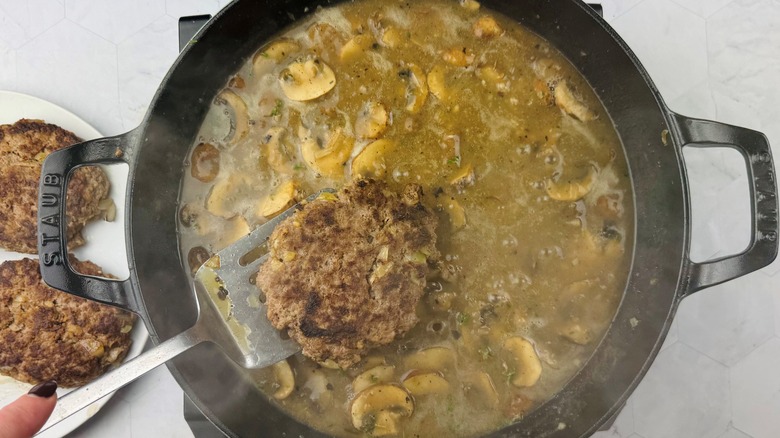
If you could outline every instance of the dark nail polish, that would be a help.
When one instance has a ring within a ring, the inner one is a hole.
[[[44,398],[48,398],[52,396],[56,391],[57,387],[57,383],[53,381],[48,381],[39,384],[33,387],[27,394],[33,395]]]

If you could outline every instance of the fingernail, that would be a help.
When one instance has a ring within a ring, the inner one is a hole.
[[[52,396],[56,391],[57,387],[57,383],[54,381],[48,381],[39,384],[33,387],[27,394],[33,395],[44,398],[48,398]]]

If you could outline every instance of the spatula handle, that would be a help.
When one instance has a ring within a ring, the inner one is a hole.
[[[67,394],[59,400],[50,418],[38,434],[106,396],[132,382],[144,374],[193,347],[207,339],[200,335],[201,329],[197,323],[196,325],[129,361],[117,369],[106,374],[94,381]]]

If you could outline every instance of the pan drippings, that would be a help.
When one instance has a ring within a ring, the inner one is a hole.
[[[213,254],[298,201],[324,187],[340,188],[352,179],[367,177],[382,180],[397,193],[410,183],[423,186],[423,203],[437,214],[440,268],[428,278],[425,295],[415,311],[421,321],[407,334],[343,371],[330,362],[316,363],[299,355],[254,374],[258,387],[295,418],[329,434],[343,436],[471,436],[486,433],[516,421],[560,390],[589,358],[608,327],[623,294],[632,246],[632,193],[621,144],[607,113],[586,81],[561,54],[537,35],[472,1],[422,0],[413,2],[362,0],[320,10],[260,48],[216,97],[191,152],[181,196],[180,228],[182,257],[195,269]]]

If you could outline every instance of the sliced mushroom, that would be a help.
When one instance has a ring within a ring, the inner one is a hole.
[[[426,372],[417,374],[411,373],[407,378],[403,380],[403,385],[412,395],[417,396],[436,394],[444,394],[450,392],[450,386],[447,380],[440,375],[434,372]]]
[[[470,11],[475,11],[479,9],[480,7],[480,3],[475,0],[460,0],[459,2],[462,7]]]
[[[400,77],[407,82],[406,93],[406,110],[412,113],[416,113],[420,111],[425,103],[429,92],[425,73],[417,66],[413,64],[409,64],[407,68],[398,73]]]
[[[351,404],[350,412],[353,426],[357,429],[374,436],[382,436],[393,435],[398,432],[398,421],[403,417],[410,417],[414,410],[414,404],[411,397],[406,390],[394,385],[376,385],[368,388],[358,394]]]
[[[230,79],[228,83],[228,87],[232,88],[241,89],[245,88],[246,83],[242,76],[239,75],[235,75]]]
[[[376,366],[385,365],[386,363],[384,356],[372,355],[373,356],[368,356],[363,359],[363,363],[364,369],[368,369],[376,367]]]
[[[207,183],[213,181],[219,172],[220,152],[216,147],[209,143],[200,143],[193,150],[191,161],[191,175],[200,181]]]
[[[559,333],[566,339],[579,345],[584,345],[589,344],[592,340],[592,333],[590,330],[578,323],[571,321],[561,327]]]
[[[287,361],[283,360],[273,365],[273,371],[275,379],[279,387],[274,393],[273,397],[278,400],[283,400],[293,393],[295,385],[295,381],[292,369]]]
[[[394,48],[399,47],[404,41],[404,37],[400,29],[396,27],[392,26],[387,26],[384,31],[382,35],[381,42],[385,47]]]
[[[576,97],[571,89],[568,85],[567,81],[563,80],[558,83],[555,87],[554,94],[555,101],[558,107],[562,109],[567,114],[583,122],[594,120],[598,116]]]
[[[498,391],[496,391],[496,385],[493,384],[493,380],[488,373],[481,371],[477,373],[477,374],[474,380],[474,386],[483,396],[490,406],[494,407],[498,407],[499,402],[498,397]]]
[[[246,177],[242,174],[234,173],[221,180],[214,184],[209,193],[206,200],[206,210],[213,214],[225,218],[230,218],[236,215],[234,205],[237,200],[237,194],[246,183]]]
[[[454,230],[458,230],[462,228],[466,225],[466,218],[465,211],[458,201],[453,199],[451,199],[445,202],[445,209],[450,219],[451,224]]]
[[[369,144],[353,159],[351,167],[351,174],[353,179],[364,177],[383,178],[387,170],[387,164],[385,158],[386,155],[396,147],[393,141],[385,139],[380,139]]]
[[[599,196],[592,211],[596,214],[608,220],[615,221],[622,217],[624,212],[622,199],[623,199],[622,193],[616,191]]]
[[[190,268],[192,273],[194,273],[212,256],[203,246],[197,246],[190,249],[187,256],[188,264]]]
[[[503,30],[496,20],[492,16],[485,15],[476,20],[472,29],[475,36],[479,38],[489,39],[497,37],[503,34]]]
[[[344,166],[352,152],[354,144],[354,138],[344,134],[341,128],[330,134],[330,137],[324,147],[320,147],[320,142],[317,138],[309,137],[305,137],[301,146],[301,153],[305,162],[312,170],[320,175],[330,178],[337,179],[343,177],[344,173]]]
[[[476,69],[476,73],[477,77],[486,83],[495,87],[502,90],[507,88],[507,83],[505,74],[501,72],[493,66],[483,66]]]
[[[542,371],[541,362],[532,343],[521,337],[517,336],[506,339],[503,344],[503,348],[510,353],[515,366],[515,372],[511,379],[511,383],[518,387],[529,387],[535,385],[539,379]]]
[[[325,54],[329,56],[332,60],[334,55],[338,55],[338,50],[344,43],[346,39],[346,35],[337,29],[331,24],[323,22],[318,22],[311,25],[307,30],[307,35],[313,43],[311,50],[318,54]]]
[[[242,216],[238,215],[228,221],[224,227],[220,230],[218,246],[217,244],[214,249],[218,251],[228,246],[250,233],[250,228],[246,220]]]
[[[342,62],[349,63],[361,57],[366,51],[370,49],[374,42],[372,36],[368,34],[360,34],[347,41],[342,47],[339,53],[339,57]]]
[[[352,388],[354,393],[358,393],[371,386],[377,384],[390,382],[392,379],[395,371],[395,367],[391,365],[379,365],[362,373],[355,378],[352,383]]]
[[[450,96],[450,93],[446,83],[446,68],[440,64],[435,64],[427,75],[427,82],[431,93],[438,99],[444,101]]]
[[[249,130],[249,118],[247,105],[243,99],[231,90],[227,89],[219,93],[216,103],[224,103],[228,105],[232,114],[230,132],[225,140],[230,144],[234,144],[245,138]]]
[[[455,361],[455,356],[453,350],[447,347],[431,347],[416,352],[408,356],[404,360],[405,367],[409,369],[428,370],[436,371],[446,369],[452,366]]]
[[[491,408],[497,408],[499,405],[499,396],[492,379],[489,374],[483,371],[479,371],[469,376],[467,379],[471,389],[475,390],[483,401]]]
[[[339,370],[342,368],[332,359],[326,359],[325,361],[321,361],[317,363],[324,368],[329,369],[335,370]]]
[[[256,54],[253,59],[253,66],[258,67],[262,65],[261,63],[268,59],[279,62],[300,51],[301,46],[297,41],[287,38],[282,38],[270,44],[265,48]]]
[[[555,85],[561,78],[561,69],[560,65],[551,59],[547,58],[543,58],[533,61],[531,64],[532,69],[538,78],[542,80],[549,85]]]
[[[290,64],[280,73],[279,82],[284,94],[290,99],[296,101],[306,101],[315,99],[324,95],[334,88],[336,83],[335,75],[332,69],[317,57],[312,59],[295,61]]]
[[[446,62],[457,67],[467,67],[473,63],[475,59],[474,53],[466,47],[459,46],[457,47],[453,47],[443,52],[442,59]]]
[[[289,175],[293,173],[292,162],[295,155],[291,147],[285,143],[286,128],[276,126],[269,129],[266,133],[263,138],[265,145],[265,154],[268,165],[278,174],[285,175]]]
[[[294,203],[296,198],[297,190],[295,182],[291,180],[288,180],[283,183],[271,194],[266,197],[262,200],[258,209],[259,215],[269,219],[284,211]]]
[[[475,176],[473,168],[470,163],[461,167],[450,179],[449,183],[454,186],[458,189],[462,189],[469,186],[473,185],[475,181]]]
[[[402,35],[395,26],[391,24],[391,21],[385,18],[385,14],[381,11],[377,11],[368,18],[368,27],[371,32],[379,43],[386,47],[395,47],[404,41]],[[362,27],[361,23],[358,27]]]
[[[358,114],[355,123],[355,133],[358,138],[367,139],[375,139],[382,135],[387,128],[388,122],[388,113],[384,106],[380,103],[371,101],[365,104]]]
[[[593,166],[589,166],[586,175],[579,179],[575,180],[561,181],[553,182],[549,179],[546,184],[546,191],[549,197],[554,200],[570,202],[576,201],[586,196],[594,186],[598,173]]]

